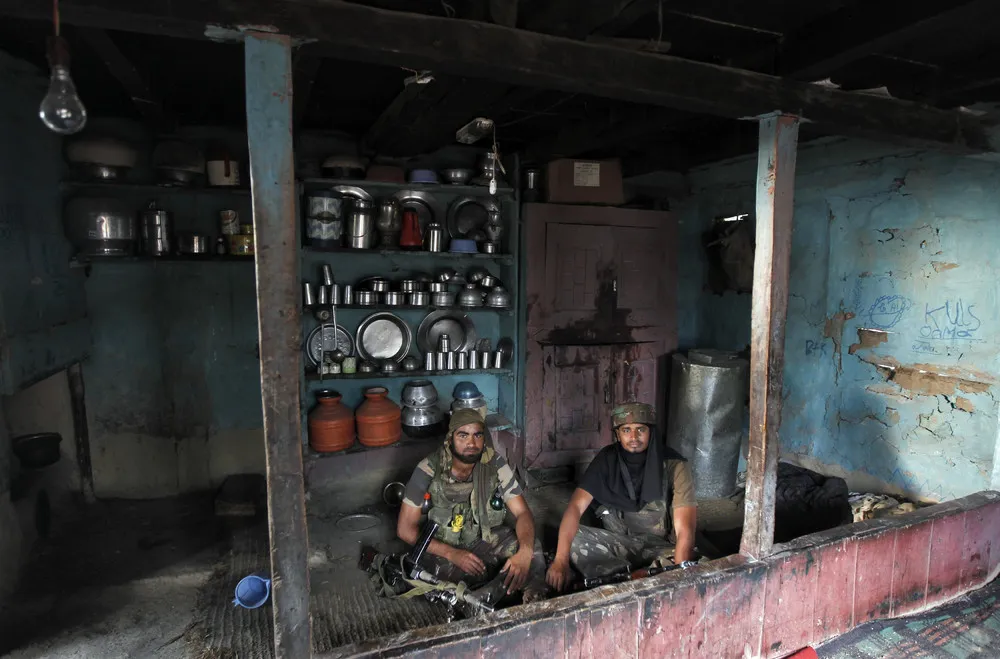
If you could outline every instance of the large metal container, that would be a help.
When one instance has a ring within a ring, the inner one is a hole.
[[[695,479],[697,498],[716,498],[730,496],[735,489],[747,392],[747,361],[738,358],[704,359],[702,352],[692,351],[693,360],[679,353],[673,356],[667,437],[668,444],[689,460]]]
[[[78,197],[68,201],[64,210],[64,228],[67,238],[80,254],[106,256],[127,256],[135,253],[137,239],[136,212],[126,203],[116,198],[102,198]]]
[[[171,248],[172,217],[170,213],[151,205],[147,210],[143,211],[140,218],[141,230],[141,247],[144,254],[155,256],[169,255]]]

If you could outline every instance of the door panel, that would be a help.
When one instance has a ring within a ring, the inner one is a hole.
[[[541,446],[541,453],[558,452],[566,456],[581,455],[585,451],[602,447],[608,442],[607,427],[614,388],[609,374],[613,349],[606,346],[547,346],[543,348],[544,366],[542,397],[544,401],[542,426],[546,433]]]
[[[616,346],[614,351],[612,369],[615,373],[615,405],[630,402],[641,402],[653,405],[660,414],[660,396],[659,396],[661,380],[660,365],[660,356],[662,349],[660,343],[639,343],[626,345]]]
[[[619,227],[614,231],[615,249],[615,267],[617,279],[616,317],[631,326],[640,325],[662,325],[673,309],[665,294],[667,269],[664,263],[666,252],[662,230],[643,228]]]
[[[579,321],[593,321],[596,316],[609,311],[613,302],[613,267],[611,263],[614,253],[609,227],[562,224],[550,224],[547,228],[545,265],[546,269],[545,306],[546,325],[550,327],[563,327]]]

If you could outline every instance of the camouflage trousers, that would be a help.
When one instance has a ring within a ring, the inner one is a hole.
[[[492,542],[487,542],[481,539],[469,546],[462,548],[478,556],[486,566],[486,574],[482,577],[475,577],[468,574],[446,559],[427,553],[421,561],[423,566],[441,580],[455,582],[464,581],[473,588],[495,579],[508,559],[517,552],[519,545],[514,529],[508,526],[499,526],[492,529],[497,538]],[[524,589],[543,592],[545,588],[545,562],[540,541],[537,536],[534,542],[533,553],[529,569],[529,576]]]
[[[623,571],[630,571],[647,567],[656,560],[663,560],[674,555],[674,547],[661,537],[648,534],[637,535],[616,533],[603,529],[581,525],[571,544],[570,552],[571,564],[586,578],[601,577]]]

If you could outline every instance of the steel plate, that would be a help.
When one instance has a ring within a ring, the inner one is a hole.
[[[312,330],[306,339],[305,348],[306,353],[313,365],[318,365],[322,357],[322,338],[320,334],[322,328],[330,351],[338,348],[344,352],[345,356],[352,356],[354,352],[354,340],[344,327],[340,325],[336,325],[336,336],[334,332],[334,326],[331,322],[317,327]],[[337,343],[334,345],[335,335]]]
[[[417,335],[417,345],[423,354],[436,351],[441,334],[448,334],[452,347],[452,351],[467,351],[474,347],[477,335],[474,323],[468,314],[449,310],[438,310],[428,314],[423,320],[418,328]]]
[[[379,519],[376,515],[360,513],[345,516],[341,518],[336,522],[336,526],[343,531],[352,532],[358,532],[367,530],[373,528],[379,524]]]
[[[474,231],[483,229],[489,221],[489,211],[499,211],[499,206],[493,198],[489,198],[465,196],[457,199],[449,206],[447,216],[447,229],[451,238],[469,238]]]
[[[379,312],[370,315],[362,321],[357,330],[356,343],[358,353],[365,361],[391,360],[399,363],[407,354],[412,342],[412,334],[407,324],[400,318],[394,314],[387,312]]]

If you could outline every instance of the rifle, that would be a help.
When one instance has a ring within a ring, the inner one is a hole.
[[[670,565],[666,566],[652,566],[637,570],[631,571],[627,569],[607,575],[598,577],[585,578],[577,582],[576,586],[573,590],[578,591],[585,590],[609,584],[618,583],[645,578],[681,568],[681,565]]]
[[[378,575],[391,590],[398,592],[402,589],[401,597],[410,597],[422,595],[429,600],[441,602],[452,608],[461,603],[468,605],[476,613],[492,612],[494,607],[490,597],[482,597],[470,591],[465,582],[454,583],[440,580],[421,566],[420,562],[439,526],[437,523],[428,520],[416,542],[408,553],[392,555],[381,554],[371,547],[364,547],[359,562],[359,568]]]

